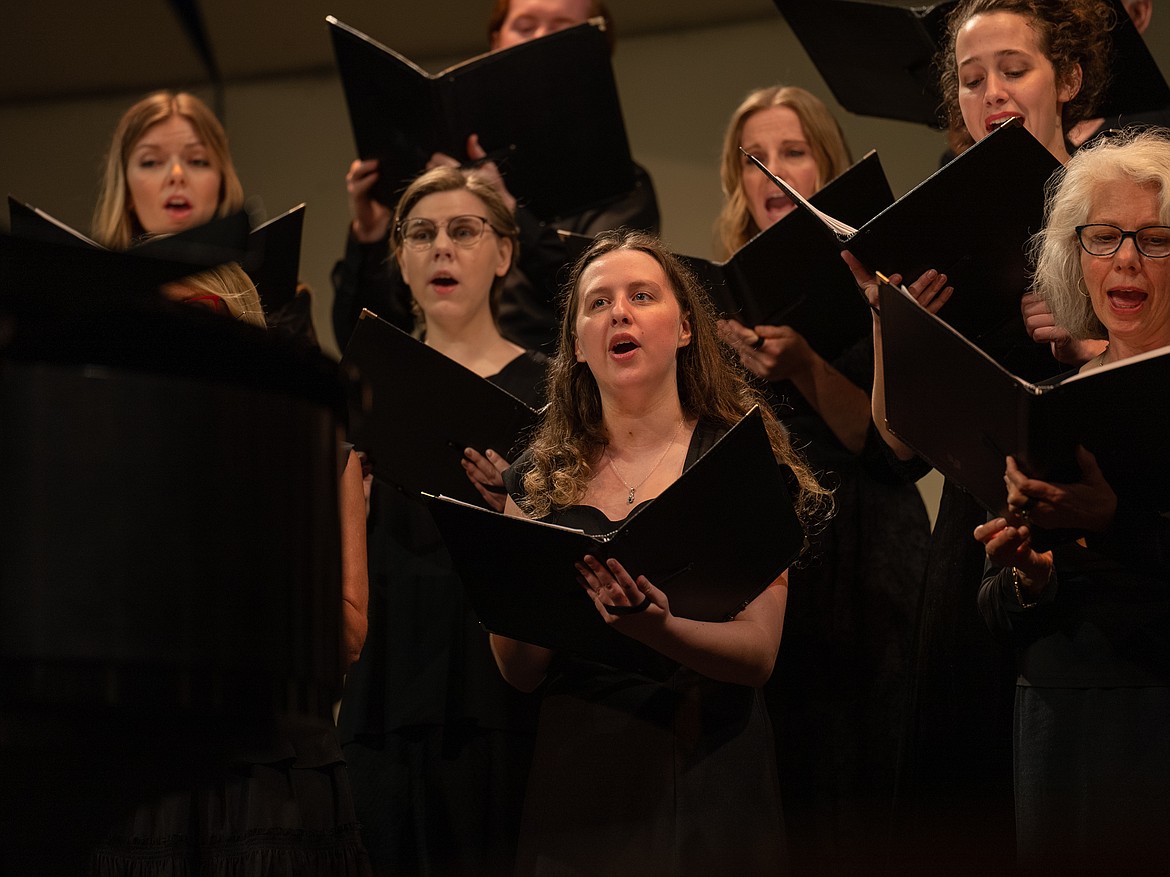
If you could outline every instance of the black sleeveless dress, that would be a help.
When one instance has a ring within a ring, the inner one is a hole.
[[[517,874],[549,877],[624,875],[772,875],[785,873],[784,835],[770,724],[758,689],[713,681],[660,656],[636,670],[614,668],[561,653],[555,655],[544,688],[535,750],[522,823]],[[596,508],[578,505],[546,517],[549,522],[593,532],[609,531],[615,525]],[[701,423],[694,433],[684,466],[688,467],[718,438],[719,430]],[[523,456],[505,478],[514,497],[524,465]]]

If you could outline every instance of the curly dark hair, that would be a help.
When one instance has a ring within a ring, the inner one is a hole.
[[[1063,108],[1062,126],[1065,134],[1079,122],[1092,118],[1109,83],[1112,41],[1109,35],[1117,20],[1113,8],[1103,0],[961,0],[948,16],[942,47],[934,60],[939,73],[950,144],[959,151],[973,142],[965,127],[959,104],[959,81],[955,50],[958,33],[967,21],[977,15],[1004,12],[1022,16],[1033,24],[1039,36],[1039,48],[1052,64],[1058,83],[1068,82],[1078,64],[1082,73],[1080,89]]]

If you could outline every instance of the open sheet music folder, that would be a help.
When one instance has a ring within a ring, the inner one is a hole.
[[[800,332],[820,356],[829,361],[872,330],[868,307],[840,254],[840,246],[825,237],[820,221],[802,210],[794,210],[750,240],[723,263],[676,253],[703,285],[720,315],[735,319],[749,327],[760,325],[787,325]],[[872,151],[812,196],[811,202],[821,210],[860,223],[886,209],[894,199],[877,153]],[[590,237],[562,230],[557,233],[566,241],[566,250],[574,262],[593,242]]]
[[[391,208],[409,181],[422,172],[433,153],[440,152],[465,162],[468,136],[477,133],[480,144],[497,163],[512,194],[543,221],[577,213],[627,193],[635,187],[635,174],[605,36],[596,23],[581,24],[507,49],[483,54],[431,76],[408,59],[330,16],[328,22],[360,158],[379,160],[379,176],[372,195]]]
[[[248,217],[242,211],[169,235],[159,235],[132,245],[126,252],[149,258],[166,259],[209,267],[232,261],[240,262],[256,288],[265,312],[272,312],[293,299],[297,287],[304,211],[305,205],[301,204],[249,231]],[[9,195],[8,200],[12,233],[20,237],[47,242],[104,249],[102,245],[44,211]]]
[[[183,262],[144,257],[133,251],[117,252],[95,247],[25,237],[14,234],[0,234],[0,298],[5,298],[5,306],[42,313],[73,309],[110,310],[127,304],[162,300],[156,291],[163,285],[204,270],[204,266],[196,266]]]
[[[247,236],[247,220],[242,212],[166,238],[153,239],[122,252],[111,251],[49,215],[9,196],[11,232],[0,241],[0,291],[10,295],[13,306],[30,307],[42,312],[60,308],[107,309],[131,302],[157,301],[159,287],[244,255]]]
[[[357,369],[369,390],[367,410],[352,412],[350,438],[357,449],[366,452],[377,478],[415,494],[439,493],[482,506],[483,500],[461,467],[464,449],[470,447],[482,453],[490,448],[510,460],[520,449],[521,440],[538,421],[538,413],[504,390],[381,319],[368,310],[363,310],[344,354],[343,366]]]
[[[305,204],[301,203],[276,217],[257,226],[249,234],[247,251],[242,264],[256,288],[266,313],[272,313],[295,298],[298,282]]]
[[[773,0],[841,106],[852,113],[922,123],[941,129],[945,124],[940,112],[941,99],[934,61],[952,3],[915,0]]]
[[[492,632],[555,649],[562,649],[623,667],[636,660],[642,647],[608,627],[577,580],[574,565],[586,555],[617,558],[632,576],[644,575],[668,595],[674,615],[716,622],[728,619],[765,589],[799,555],[805,536],[792,508],[783,468],[776,463],[758,410],[752,410],[664,492],[606,534],[597,536],[528,519],[506,516],[439,497],[430,498],[430,508],[481,623]]]
[[[1005,457],[1012,454],[1026,473],[1051,482],[1071,482],[1081,480],[1073,449],[1081,443],[1095,455],[1107,481],[1131,495],[1164,497],[1170,489],[1166,460],[1170,439],[1170,408],[1164,403],[1170,382],[1170,347],[1066,378],[1060,383],[1036,385],[1014,376],[899,289],[883,284],[880,290],[888,428],[946,476],[961,485],[994,515],[1006,513]]]
[[[243,259],[246,253],[249,228],[247,216],[242,210],[224,217],[216,217],[206,223],[186,229],[171,235],[158,235],[133,244],[125,252],[143,257],[209,267]],[[14,236],[56,244],[108,249],[80,232],[42,210],[8,195],[11,231]]]
[[[897,272],[909,284],[931,267],[946,275],[955,292],[938,315],[976,344],[1002,333],[1014,323],[1022,329],[1020,299],[1029,287],[1029,269],[1025,249],[1030,236],[1042,227],[1045,183],[1061,165],[1020,123],[1014,120],[991,133],[857,229],[833,227],[825,220],[822,234],[856,256],[869,270],[889,275]],[[816,209],[780,178],[773,176],[773,181],[806,210],[816,215]]]

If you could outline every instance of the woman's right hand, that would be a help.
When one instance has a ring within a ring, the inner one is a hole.
[[[362,243],[376,243],[388,238],[391,210],[374,199],[370,193],[373,186],[378,181],[378,159],[367,160],[356,160],[352,163],[346,176],[346,186],[351,218],[351,228],[355,239]]]
[[[461,463],[469,479],[483,498],[493,510],[503,513],[507,498],[507,493],[503,480],[503,472],[509,468],[509,462],[497,453],[490,449],[481,454],[473,448],[465,448]]]
[[[1020,591],[1032,598],[1038,598],[1050,582],[1054,566],[1051,552],[1039,553],[1031,548],[1031,528],[1025,524],[1013,525],[1006,518],[998,517],[974,528],[974,537],[984,545],[986,555],[995,564],[1003,568],[1014,568],[1017,572],[1017,581]]]
[[[879,281],[849,251],[842,251],[842,257],[849,267],[855,281],[865,296],[873,311],[874,380],[871,390],[871,417],[880,437],[899,460],[908,461],[915,458],[916,453],[889,430],[886,415],[884,357],[880,327]],[[949,299],[953,292],[953,287],[946,286],[946,275],[930,269],[917,279],[908,289],[919,305],[935,314]],[[889,278],[892,284],[900,284],[902,279],[898,273]]]

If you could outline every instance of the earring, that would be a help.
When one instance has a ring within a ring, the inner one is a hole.
[[[1086,298],[1090,298],[1090,295],[1085,284],[1083,277],[1078,281],[1078,293],[1082,296]]]

